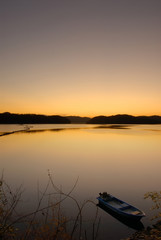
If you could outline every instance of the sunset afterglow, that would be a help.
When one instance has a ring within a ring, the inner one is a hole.
[[[129,1],[125,0],[77,1],[71,0],[67,1],[49,0],[33,0],[25,1],[17,0],[13,1],[9,0],[1,1],[0,8],[1,42],[0,46],[1,50],[0,83],[0,112],[25,113],[47,114],[48,115],[57,114],[65,116],[72,115],[88,116],[120,114],[145,115],[161,115],[161,27],[161,0],[155,0]]]

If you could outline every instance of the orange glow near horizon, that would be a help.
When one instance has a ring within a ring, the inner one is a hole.
[[[82,2],[76,3],[73,1],[46,1],[42,4],[37,0],[34,2],[23,2],[16,4],[12,3],[9,8],[8,3],[3,2],[0,11],[0,19],[3,23],[1,45],[1,53],[2,63],[0,67],[1,76],[0,81],[0,112],[23,113],[30,113],[52,115],[75,115],[91,117],[99,115],[131,114],[132,115],[161,115],[161,74],[160,43],[161,35],[160,31],[161,13],[161,2],[148,2],[145,0],[132,3],[127,2],[124,4],[117,1],[102,1],[102,4],[96,2],[91,4]]]
[[[40,95],[27,97],[25,98],[23,95],[21,100],[19,95],[9,98],[7,104],[0,107],[0,112],[23,113],[43,114],[48,115],[58,115],[67,116],[72,115],[92,117],[99,115],[107,115],[126,114],[130,114],[135,116],[140,115],[148,115],[146,116],[155,115],[161,115],[161,109],[160,111],[161,102],[157,96],[156,98],[156,94],[149,96],[144,95],[138,92],[127,92],[120,89],[120,92],[115,90],[115,94],[113,94],[114,90],[106,93],[105,89],[100,90],[92,89],[91,93],[80,91],[72,94],[68,93],[64,93],[59,96],[44,96],[44,99]],[[12,96],[12,92],[10,95]]]

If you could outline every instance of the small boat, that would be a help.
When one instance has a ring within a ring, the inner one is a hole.
[[[106,193],[108,192],[104,192],[99,194],[101,196],[97,197],[97,198],[99,202],[99,205],[105,207],[103,208],[109,209],[115,212],[121,216],[127,218],[131,220],[139,221],[142,217],[145,217],[145,213],[137,208],[115,197],[109,194]]]
[[[104,207],[103,205],[97,204],[98,207],[106,212],[111,216],[123,224],[135,230],[139,231],[144,229],[144,226],[142,222],[141,221],[137,221],[130,218],[125,217],[115,212],[110,209]]]

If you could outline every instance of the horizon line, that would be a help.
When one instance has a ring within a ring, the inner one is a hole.
[[[100,116],[110,117],[111,116],[123,115],[127,115],[135,117],[144,116],[144,117],[159,116],[161,117],[161,115],[156,114],[148,115],[137,115],[139,114],[135,115],[126,113],[120,113],[108,115],[102,114],[92,116],[94,117],[90,116],[79,115],[69,114],[51,114],[35,113],[21,113],[5,111],[6,112],[1,112],[0,114],[9,113],[9,114],[26,115],[37,115],[52,116],[56,116],[69,117],[73,117],[88,118],[92,118]]]

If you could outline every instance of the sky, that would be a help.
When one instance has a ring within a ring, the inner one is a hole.
[[[129,114],[136,115],[161,115],[161,0],[155,0],[13,0],[0,0],[0,105],[0,112],[29,113],[52,115],[58,114],[63,116],[76,115],[93,117],[99,115]]]

